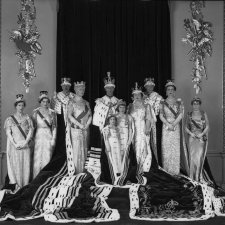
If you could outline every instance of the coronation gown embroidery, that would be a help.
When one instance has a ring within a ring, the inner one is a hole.
[[[56,115],[53,110],[49,109],[48,115],[43,115],[44,117],[48,122],[51,127],[51,129],[40,116],[36,111],[41,109],[39,108],[34,111],[34,117],[36,129],[35,139],[34,158],[33,174],[33,178],[35,178],[42,168],[48,164],[52,156],[54,150],[52,145],[51,142],[55,137],[53,137],[53,131],[56,127]]]
[[[85,161],[87,157],[88,138],[89,130],[83,130],[74,124],[70,124],[71,128],[70,130],[71,134],[71,140],[73,152],[73,156],[72,159],[74,163],[75,167],[76,174],[80,173],[84,171]],[[83,118],[80,118],[80,123],[85,126],[86,125],[88,120],[91,115],[91,111],[89,105],[87,101],[83,100],[81,102],[77,102],[74,98],[74,100],[70,101],[68,107],[68,111],[72,111],[72,115],[75,119],[80,116]],[[84,116],[81,116],[83,112]]]
[[[163,124],[162,135],[162,164],[164,169],[168,172],[172,174],[179,174],[180,172],[180,124],[176,124],[174,131],[170,131],[165,124]],[[175,121],[175,116],[168,107],[164,105],[163,107],[161,104],[161,113],[163,113],[165,118],[167,119],[167,121],[171,123]],[[176,104],[171,105],[172,109],[176,112],[178,112],[179,108],[179,106],[176,102]]]

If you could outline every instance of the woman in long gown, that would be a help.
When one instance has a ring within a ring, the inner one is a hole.
[[[107,157],[107,163],[105,163],[109,169],[110,178],[111,182],[103,182],[99,184],[107,184],[105,183],[111,184],[115,186],[123,186],[129,184],[132,182],[137,183],[136,176],[136,171],[137,165],[134,152],[130,145],[132,141],[133,137],[134,129],[134,125],[132,117],[126,113],[126,104],[123,100],[119,100],[116,108],[117,114],[109,116],[107,120],[107,124],[102,130],[104,141],[103,152],[104,150]]]
[[[31,118],[26,114],[24,114],[24,109],[26,105],[25,101],[22,94],[18,94],[16,97],[16,101],[14,104],[16,110],[15,114],[8,117],[5,122],[5,128],[7,136],[7,165],[9,180],[9,184],[15,184],[15,191],[16,191],[29,183],[30,175],[30,168],[31,154],[30,141],[32,137],[33,131],[33,124]]]
[[[122,169],[121,175],[118,181],[118,183],[120,186],[132,183],[137,183],[136,176],[136,171],[137,167],[136,158],[134,151],[134,150],[131,144],[134,136],[134,123],[133,119],[130,115],[126,113],[126,108],[127,110],[126,104],[123,100],[119,100],[117,106],[116,111],[119,111],[116,115],[117,121],[117,126],[119,130],[119,135],[121,151]]]
[[[151,166],[149,170],[144,170],[143,176],[146,182],[140,185],[133,185],[130,189],[130,209],[131,207],[130,216],[132,219],[145,220],[199,220],[206,219],[212,216],[212,205],[211,198],[213,194],[212,190],[206,186],[195,183],[187,177],[182,176],[178,176],[178,173],[169,173],[159,167],[156,160],[148,160]],[[135,92],[134,99],[140,103],[137,105],[133,104],[131,112],[135,122],[134,144],[136,152],[141,151],[142,156],[146,156],[148,151],[146,142],[144,142],[145,128],[150,127],[145,124],[147,121],[145,116],[145,105],[140,104],[141,96],[141,90]],[[179,164],[175,167],[180,169],[180,159],[178,159]],[[174,87],[171,88],[170,92],[174,92]],[[173,130],[172,126],[168,127]],[[176,120],[171,119],[171,122]],[[173,166],[172,158],[171,163]],[[138,161],[138,154],[137,159]]]
[[[151,166],[152,156],[151,150],[150,147],[150,134],[152,118],[151,114],[150,105],[148,104],[144,104],[143,95],[143,94],[137,83],[136,83],[134,88],[132,92],[133,96],[133,103],[129,105],[128,111],[129,115],[133,118],[134,122],[134,133],[133,144],[136,156],[137,164],[137,175],[138,181],[139,183],[143,183],[145,182],[142,176],[144,172],[148,172]]]
[[[187,114],[186,126],[185,129],[189,136],[188,139],[189,165],[190,163],[190,178],[197,181],[203,181],[203,177],[202,175],[204,162],[205,160],[207,149],[209,124],[207,114],[203,111],[200,109],[201,103],[201,99],[199,98],[194,98],[191,102],[191,103],[193,110]]]
[[[95,187],[93,177],[88,173],[82,173],[75,175],[69,173],[70,168],[65,163],[57,173],[52,173],[52,162],[40,172],[36,179],[14,196],[9,194],[5,196],[0,205],[1,209],[0,214],[3,218],[33,219],[42,216],[47,220],[61,222],[78,222],[107,221],[119,219],[118,211],[109,208],[105,201],[112,189],[111,187],[102,188]],[[225,206],[223,197],[215,200],[212,189],[205,185],[194,182],[188,178],[181,176],[173,176],[154,165],[154,161],[152,160],[150,171],[143,173],[147,180],[147,185],[132,184],[129,190],[130,195],[130,216],[132,219],[145,220],[173,220],[177,221],[182,220],[203,220],[214,216],[214,213],[225,215]],[[216,202],[213,210],[212,207],[212,202]],[[39,181],[39,188],[35,187],[38,185],[37,181]],[[72,148],[68,144],[67,148]]]
[[[70,124],[68,124],[70,127],[71,138],[72,148],[72,160],[74,164],[76,174],[83,172],[84,172],[85,161],[87,157],[88,143],[89,126],[90,126],[92,119],[92,115],[91,110],[89,104],[86,100],[82,99],[85,92],[85,82],[81,81],[82,82],[76,82],[74,83],[75,97],[69,102],[68,109],[68,117]],[[67,152],[67,155],[69,155],[69,152]]]
[[[117,119],[115,115],[110,115],[108,118],[108,125],[105,126],[102,130],[103,135],[104,139],[106,153],[108,160],[110,171],[110,172],[112,179],[114,185],[116,185],[119,178],[122,172],[122,150],[120,140],[120,135],[119,130],[117,126]]]
[[[77,222],[110,221],[119,219],[119,214],[117,210],[111,209],[107,206],[106,200],[111,191],[111,188],[99,187],[95,187],[95,181],[92,175],[88,172],[84,173],[75,174],[73,156],[73,148],[71,140],[71,132],[68,120],[64,120],[67,116],[64,115],[65,110],[58,116],[57,124],[61,126],[58,127],[57,138],[53,157],[48,164],[40,172],[34,180],[14,195],[8,193],[3,190],[0,194],[0,220],[7,220],[8,218],[16,220],[26,220],[43,217],[48,221]]]
[[[54,110],[50,109],[49,106],[50,100],[48,96],[48,92],[46,91],[41,91],[40,94],[39,99],[40,107],[36,108],[33,113],[33,118],[35,129],[36,129],[34,141],[35,142],[33,162],[33,179],[35,178],[42,168],[48,164],[52,157],[56,139],[57,119]]]
[[[166,90],[167,99],[161,101],[160,108],[160,118],[163,123],[162,134],[162,165],[165,170],[169,173],[176,175],[180,174],[181,166],[182,162],[184,162],[185,171],[188,171],[188,167],[187,158],[188,157],[184,142],[182,130],[182,120],[184,112],[184,108],[181,99],[175,99],[176,86],[172,81],[168,81],[166,85],[165,84]],[[181,162],[181,157],[183,159]]]

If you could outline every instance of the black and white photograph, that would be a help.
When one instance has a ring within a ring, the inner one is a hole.
[[[73,224],[96,223],[125,225],[156,224],[186,225],[188,224],[225,225],[225,1],[173,0],[0,0],[0,145],[0,225]]]

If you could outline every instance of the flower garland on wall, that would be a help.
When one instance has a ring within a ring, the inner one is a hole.
[[[12,31],[10,36],[10,40],[14,42],[18,51],[16,53],[19,59],[18,64],[19,62],[19,71],[18,75],[24,80],[23,85],[25,86],[26,92],[30,92],[29,91],[30,84],[32,80],[36,75],[34,67],[34,61],[36,57],[36,54],[41,54],[42,47],[38,41],[37,41],[40,35],[35,24],[36,14],[36,9],[34,4],[34,0],[21,0],[21,8],[20,12],[18,16],[18,29]]]
[[[194,88],[197,94],[199,94],[201,90],[201,84],[203,76],[207,79],[207,75],[205,63],[206,57],[212,55],[212,50],[213,34],[211,30],[212,24],[203,20],[203,15],[201,11],[202,8],[205,7],[205,1],[191,1],[190,6],[192,17],[192,19],[184,19],[184,27],[186,31],[186,37],[181,39],[183,42],[191,45],[191,49],[188,54],[191,54],[190,59],[194,65],[192,71],[192,81],[194,84]]]

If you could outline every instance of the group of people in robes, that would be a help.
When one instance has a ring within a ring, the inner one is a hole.
[[[103,84],[107,95],[96,100],[93,115],[89,104],[83,97],[86,85],[84,81],[74,82],[74,93],[70,92],[71,83],[69,78],[62,78],[62,92],[56,93],[51,100],[46,91],[40,92],[39,101],[40,107],[34,110],[33,116],[29,117],[23,111],[26,104],[22,95],[18,95],[15,103],[16,113],[7,118],[5,125],[7,136],[7,160],[9,183],[16,185],[15,193],[9,194],[5,191],[0,205],[1,209],[0,216],[3,220],[9,218],[18,219],[21,215],[27,219],[43,216],[46,220],[63,222],[80,221],[109,221],[119,219],[119,211],[108,207],[106,200],[113,187],[129,187],[130,207],[130,218],[134,219],[155,220],[198,220],[207,219],[215,215],[225,215],[224,191],[216,185],[209,171],[205,166],[207,149],[209,124],[206,113],[201,109],[201,98],[194,98],[191,103],[194,110],[187,114],[186,123],[183,123],[184,117],[184,108],[182,100],[176,97],[176,87],[174,82],[168,81],[165,86],[167,98],[163,99],[158,93],[154,92],[155,83],[153,78],[146,78],[144,85],[147,93],[143,92],[137,82],[132,90],[132,96],[133,102],[127,105],[125,101],[114,96],[115,80],[108,72]],[[156,125],[159,118],[162,122],[162,168],[158,164]],[[99,141],[101,145],[90,148],[89,138],[93,134]],[[21,212],[21,207],[29,204],[29,210]],[[184,132],[188,133],[188,142],[185,141]],[[25,196],[29,196],[29,200],[25,200]],[[18,206],[14,206],[17,199]],[[89,127],[93,124],[92,131]],[[33,169],[32,178],[30,173]]]
[[[47,91],[41,91],[38,100],[40,105],[41,106],[33,110],[33,116],[24,113],[24,109],[26,105],[25,101],[22,94],[16,95],[16,100],[14,104],[16,112],[8,117],[5,122],[5,128],[7,136],[7,166],[8,172],[9,184],[15,185],[15,191],[28,184],[32,178],[35,178],[42,168],[47,165],[50,160],[52,156],[55,144],[56,138],[57,121],[55,111],[49,108],[50,99],[49,99]]]

